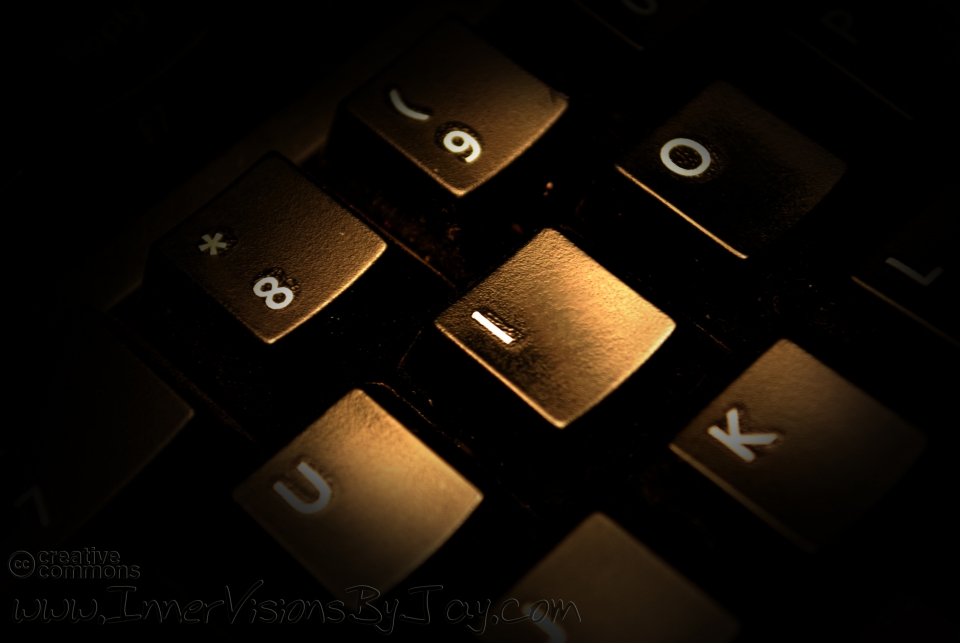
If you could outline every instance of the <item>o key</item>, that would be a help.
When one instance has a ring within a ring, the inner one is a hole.
[[[715,82],[617,163],[615,169],[737,257],[745,259],[785,232],[817,205],[845,172],[847,164],[758,105],[738,90],[725,82]]]

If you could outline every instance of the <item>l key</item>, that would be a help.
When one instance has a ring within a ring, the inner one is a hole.
[[[957,214],[957,198],[951,194],[942,198],[908,224],[900,233],[853,276],[854,281],[883,300],[926,326],[956,346],[960,346],[960,318],[955,307],[960,291],[958,278],[955,245],[960,232]]]

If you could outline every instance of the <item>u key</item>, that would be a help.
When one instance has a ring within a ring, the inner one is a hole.
[[[295,494],[281,481],[274,482],[273,488],[291,507],[304,514],[316,513],[326,507],[331,497],[331,488],[320,474],[305,462],[301,461],[296,468],[312,485],[316,489],[318,496],[316,500],[308,503],[303,501]]]
[[[354,389],[233,491],[235,500],[332,593],[342,600],[349,598],[348,588],[364,583],[386,593],[436,552],[472,513],[484,497],[480,491],[363,391]],[[279,478],[301,475],[314,491],[297,493]],[[333,503],[330,482],[334,482],[336,497]]]

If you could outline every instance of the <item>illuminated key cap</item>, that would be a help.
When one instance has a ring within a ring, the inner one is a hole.
[[[354,389],[235,490],[234,499],[334,595],[345,599],[347,588],[364,583],[386,593],[444,544],[481,502],[483,494],[363,392]]]
[[[736,620],[693,584],[604,514],[596,512],[584,521],[492,606],[490,614],[498,617],[496,624],[489,620],[481,640],[502,643],[541,641],[552,643],[606,643],[636,641],[647,643],[722,643],[732,639],[739,627]]]
[[[273,344],[329,306],[373,267],[387,250],[387,245],[378,235],[283,158],[274,154],[266,156],[217,198],[160,239],[152,249],[150,277],[165,285],[176,276],[184,275],[264,343]],[[159,289],[164,299],[178,305],[192,305],[182,287]]]
[[[926,441],[921,432],[794,344],[783,339],[765,353],[707,407],[670,444],[672,450],[772,526],[808,551],[818,548],[864,513],[900,478],[923,449]]]
[[[788,230],[824,198],[845,171],[847,164],[761,107],[728,83],[718,82],[711,85],[617,164],[618,171],[736,256],[746,258]]]
[[[606,270],[559,233],[550,229],[543,231],[501,267],[439,316],[435,324],[441,332],[491,372],[552,424],[561,429],[591,409],[632,374],[659,348],[676,326],[671,319]]]
[[[396,150],[456,197],[461,197],[474,190],[499,173],[536,142],[554,123],[568,107],[566,99],[523,69],[458,22],[447,20],[345,102],[346,114]],[[362,137],[351,138],[351,152],[359,152],[380,160],[388,156],[380,147],[366,147]]]

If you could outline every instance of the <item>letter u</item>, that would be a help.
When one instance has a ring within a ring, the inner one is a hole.
[[[274,482],[273,489],[291,506],[298,511],[306,514],[318,512],[328,504],[331,494],[331,489],[322,476],[305,462],[301,461],[296,468],[316,489],[318,493],[318,498],[312,502],[306,503],[298,497],[281,481]]]

